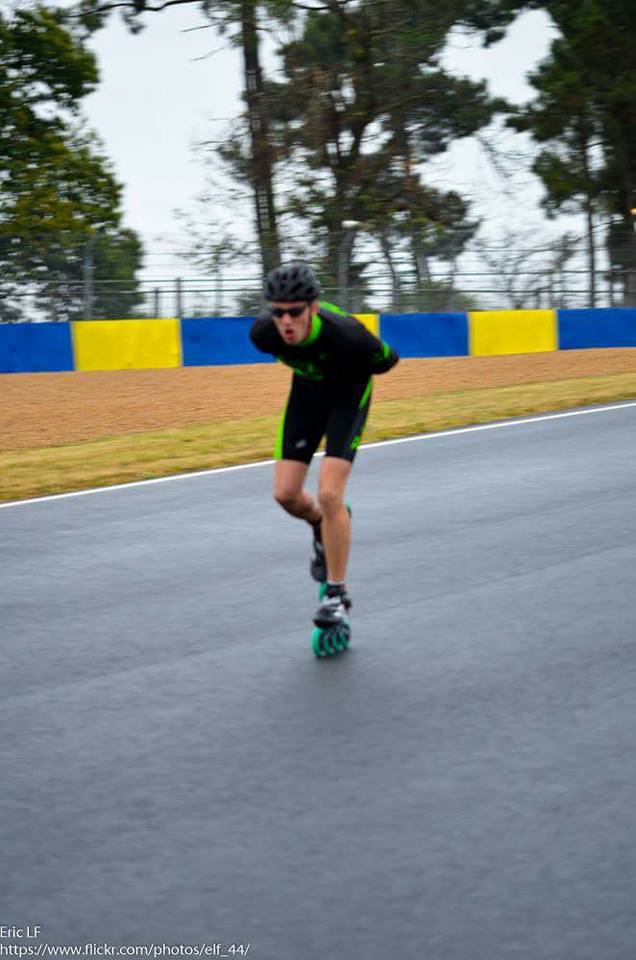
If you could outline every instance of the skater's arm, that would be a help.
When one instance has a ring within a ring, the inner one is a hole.
[[[353,316],[340,317],[331,327],[329,336],[340,351],[352,361],[366,366],[375,374],[385,373],[398,363],[399,358],[396,352],[386,343],[374,335],[359,321]]]
[[[372,369],[374,374],[380,374],[385,373],[392,369],[399,361],[399,355],[391,348],[389,344],[383,341],[379,341],[381,346],[380,350],[376,351],[373,358]]]
[[[282,341],[270,314],[266,314],[258,317],[254,322],[250,330],[250,338],[254,346],[261,352],[278,355],[281,349]]]

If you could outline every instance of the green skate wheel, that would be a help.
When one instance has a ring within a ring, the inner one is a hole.
[[[316,627],[313,632],[312,637],[312,648],[317,658],[322,659],[334,656],[339,650],[335,643],[335,633],[334,629],[328,630]]]
[[[333,656],[340,652],[337,642],[337,631],[331,629],[323,631],[323,646],[325,647],[328,656]]]
[[[335,629],[335,636],[331,643],[341,652],[347,650],[350,642],[350,626],[348,623],[344,623]]]
[[[350,627],[348,622],[328,629],[315,628],[312,635],[312,648],[314,653],[317,658],[322,659],[336,655],[348,649],[350,640]]]
[[[339,629],[335,629],[330,638],[330,642],[335,654],[336,653],[341,653],[346,649],[346,645],[343,641],[341,632]]]
[[[329,655],[326,651],[323,644],[323,631],[321,628],[315,627],[312,636],[312,648],[314,653],[317,658],[322,659]]]

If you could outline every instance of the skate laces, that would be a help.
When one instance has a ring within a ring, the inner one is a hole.
[[[338,594],[331,596],[326,596],[323,601],[323,606],[336,607],[342,603],[344,606],[344,599],[342,595]]]
[[[336,594],[332,596],[325,596],[322,602],[321,606],[323,610],[328,610],[336,614],[345,615],[351,605],[351,603],[346,594]]]

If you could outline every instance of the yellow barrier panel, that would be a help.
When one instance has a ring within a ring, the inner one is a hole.
[[[377,337],[379,337],[379,314],[353,314],[354,317],[364,324],[367,329]]]
[[[469,313],[469,353],[476,356],[514,354],[554,351],[558,349],[557,319],[556,310],[511,310],[507,311],[482,311]]]
[[[81,371],[172,368],[182,366],[180,323],[178,319],[141,320],[75,321],[72,325],[74,356],[74,370]]]

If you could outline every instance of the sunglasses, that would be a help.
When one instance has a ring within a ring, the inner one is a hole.
[[[273,316],[280,318],[284,317],[286,315],[294,319],[300,317],[303,312],[307,309],[307,303],[305,305],[287,308],[273,307],[272,312]]]

